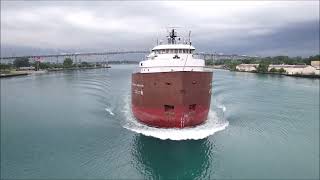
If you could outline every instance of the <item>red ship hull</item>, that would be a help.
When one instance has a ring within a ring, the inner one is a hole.
[[[132,94],[132,111],[137,120],[147,125],[156,127],[167,128],[181,128],[199,125],[205,121],[206,121],[210,107],[212,82],[212,72],[197,72],[189,71],[187,72],[169,72],[147,73],[136,73],[132,74],[132,88],[131,86]]]

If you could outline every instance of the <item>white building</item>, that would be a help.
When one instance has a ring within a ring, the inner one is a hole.
[[[286,74],[292,75],[299,74],[306,75],[319,74],[319,71],[317,72],[316,68],[312,66],[308,65],[286,65],[282,64],[284,65],[269,65],[268,70],[269,71],[273,68],[277,70],[280,70],[282,67],[286,72]]]
[[[316,75],[320,75],[320,61],[311,61],[311,66],[315,67],[316,68],[315,73]]]
[[[252,71],[256,71],[258,66],[260,65],[258,64],[239,64],[241,65],[237,65],[236,68],[237,70],[242,71],[246,71],[251,72]]]
[[[269,71],[273,68],[277,70],[280,70],[282,67],[286,72],[286,74],[291,75],[320,75],[320,70],[319,63],[313,63],[311,64],[316,66],[304,65],[283,65],[285,64],[279,65],[269,65],[268,70]],[[248,72],[256,71],[259,64],[241,64],[237,66],[236,65],[236,69],[239,71],[243,71]]]
[[[320,69],[320,60],[318,61],[311,61],[311,66],[315,67],[316,69]]]
[[[29,67],[19,67],[18,70],[35,70],[35,67],[31,66]]]

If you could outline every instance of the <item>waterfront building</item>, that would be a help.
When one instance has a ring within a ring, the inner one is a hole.
[[[241,65],[237,65],[236,68],[238,71],[245,71],[247,72],[256,71],[258,66],[260,65],[258,64],[239,64]]]
[[[29,67],[20,67],[16,70],[35,70],[35,67],[31,66]]]
[[[311,61],[311,66],[315,67],[316,69],[320,69],[320,60],[316,61]]]
[[[319,70],[317,73],[317,69],[315,67],[308,65],[287,65],[284,64],[280,65],[269,65],[268,70],[269,71],[273,68],[277,70],[280,70],[282,67],[286,72],[286,74],[293,75],[297,74],[306,75],[319,74]]]
[[[315,74],[320,75],[320,60],[316,61],[311,61],[311,66],[312,66],[316,68],[315,73]]]
[[[279,65],[272,65],[274,64],[269,65],[268,70],[269,71],[274,68],[274,69],[278,70],[283,69],[285,70],[286,74],[291,75],[320,75],[320,69],[319,64],[318,62],[314,62],[313,61],[312,66],[308,65],[287,65],[283,64]],[[242,71],[249,72],[256,71],[259,64],[239,64],[241,65],[237,65],[236,68],[238,71]]]

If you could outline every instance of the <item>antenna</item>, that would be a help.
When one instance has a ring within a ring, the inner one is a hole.
[[[191,31],[189,31],[189,36],[188,34],[189,38],[189,47],[188,52],[192,53],[191,52],[191,49],[190,51],[191,47],[191,42],[190,38],[191,34]],[[189,56],[189,54],[188,54],[185,61],[183,68],[183,72],[184,70]]]
[[[174,30],[182,28],[181,26],[168,26],[166,27],[167,31],[169,30],[170,31],[172,29],[176,29]]]

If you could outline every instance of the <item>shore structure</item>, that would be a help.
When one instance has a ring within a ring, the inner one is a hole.
[[[317,70],[320,70],[320,60],[316,61],[311,61],[311,66],[315,67]]]
[[[268,71],[271,72],[272,72],[272,68],[274,70],[280,71],[278,70],[283,69],[285,72],[281,74],[290,75],[304,75],[308,76],[309,75],[313,75],[320,76],[320,61],[313,61],[312,60],[311,65],[290,65],[284,64],[278,65],[270,64],[268,67]],[[240,71],[249,72],[256,72],[259,65],[260,64],[241,64],[236,66],[236,70]]]
[[[240,71],[244,71],[249,72],[256,71],[258,66],[260,65],[258,64],[241,64],[237,66],[236,65],[236,69]]]
[[[286,74],[291,75],[299,74],[304,75],[310,75],[314,74],[315,75],[319,75],[319,68],[317,71],[316,67],[315,67],[308,65],[269,65],[268,70],[269,71],[273,68],[277,70],[280,70],[282,67],[286,72]]]
[[[36,71],[35,69],[36,68],[31,66],[29,67],[21,67],[15,70],[10,70],[0,71],[0,78],[12,77],[17,76],[29,75],[34,74],[44,74],[50,72],[60,71],[75,70],[95,69],[106,68],[110,68],[112,67],[108,65],[96,66],[96,65],[92,67],[79,67],[61,68],[55,68],[41,69]]]

